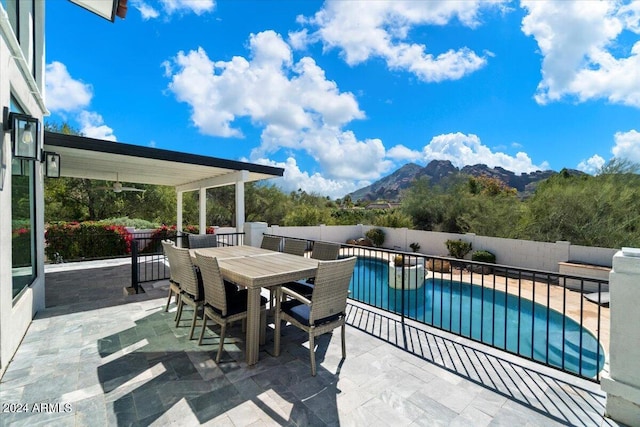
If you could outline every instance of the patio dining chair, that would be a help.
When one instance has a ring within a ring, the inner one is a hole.
[[[316,375],[315,345],[315,337],[331,331],[337,327],[341,327],[342,350],[342,358],[346,358],[345,327],[346,309],[349,284],[355,267],[356,257],[349,258],[332,261],[320,261],[313,290],[312,298],[309,299],[284,287],[279,287],[277,292],[275,317],[274,350],[275,357],[280,355],[280,346],[281,321],[286,321],[308,333],[311,368],[312,377]],[[282,302],[282,293],[293,299]]]
[[[283,252],[286,253],[299,256],[304,256],[306,250],[307,244],[306,240],[295,239],[289,238],[285,238],[284,243]]]
[[[169,253],[173,252],[174,260],[175,265],[171,265],[175,275],[176,279],[180,285],[181,290],[176,321],[176,327],[178,326],[182,315],[184,305],[186,304],[193,307],[193,315],[189,337],[189,339],[193,339],[193,333],[196,325],[198,314],[204,303],[201,280],[198,277],[198,273],[193,263],[188,248],[168,247]]]
[[[213,247],[217,247],[217,236],[214,234],[188,234],[188,240],[189,248],[192,249],[204,248]]]
[[[246,320],[247,314],[247,289],[238,290],[232,283],[223,280],[216,258],[204,255],[197,251],[195,253],[198,265],[202,276],[204,293],[203,325],[198,342],[201,346],[204,335],[208,318],[221,326],[218,351],[215,363],[219,363],[224,344],[227,324],[237,320]],[[266,298],[261,296],[260,298],[261,310],[260,331],[250,331],[251,334],[260,333],[263,342],[266,326]]]
[[[179,304],[179,300],[181,291],[180,285],[178,281],[175,273],[178,269],[177,265],[177,261],[175,260],[174,253],[171,249],[174,245],[173,241],[167,240],[161,241],[163,249],[165,255],[169,264],[170,273],[169,284],[169,292],[167,302],[165,308],[165,312],[167,312],[171,301],[172,296],[175,295],[176,304]],[[177,317],[177,311],[176,313],[176,319]]]
[[[313,246],[311,258],[323,261],[330,261],[335,260],[339,257],[340,245],[338,244],[319,241],[315,241]],[[283,286],[293,291],[310,299],[312,295],[315,278],[310,278],[305,281],[294,281],[283,284]]]
[[[280,249],[280,245],[282,238],[278,236],[272,236],[264,235],[260,247],[264,249],[268,249],[274,251],[279,251]]]

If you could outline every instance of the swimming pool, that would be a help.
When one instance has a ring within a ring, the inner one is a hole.
[[[466,283],[437,278],[426,280],[422,288],[404,291],[388,287],[388,263],[382,260],[359,257],[350,285],[350,298],[396,313],[404,312],[406,317],[522,355],[588,377],[594,377],[604,366],[604,351],[594,336],[575,321],[546,306],[504,292]]]

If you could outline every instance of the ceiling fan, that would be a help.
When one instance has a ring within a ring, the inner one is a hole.
[[[118,172],[116,175],[116,180],[111,187],[101,187],[98,189],[102,189],[111,190],[116,193],[120,193],[124,191],[143,192],[147,191],[146,190],[133,187],[123,186],[121,182],[119,181]]]

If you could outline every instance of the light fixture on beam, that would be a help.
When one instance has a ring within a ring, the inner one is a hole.
[[[39,133],[39,120],[31,116],[19,113],[9,112],[9,108],[3,107],[3,129],[6,131],[11,131],[11,137],[13,149],[13,154],[15,158],[31,160],[40,160]]]
[[[60,176],[61,165],[60,164],[60,155],[54,152],[44,152],[45,172],[45,176],[49,178],[59,178]]]
[[[124,20],[127,12],[127,0],[68,0],[73,3],[99,16],[114,23],[116,15]]]

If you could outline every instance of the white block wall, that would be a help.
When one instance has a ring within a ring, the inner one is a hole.
[[[611,267],[612,258],[618,249],[590,247],[573,245],[569,242],[559,241],[554,243],[480,236],[471,233],[465,234],[460,234],[380,227],[385,233],[384,248],[401,251],[411,252],[410,244],[415,242],[420,244],[419,253],[437,256],[448,256],[448,251],[445,244],[448,239],[472,242],[472,252],[478,250],[486,250],[495,254],[498,264],[506,265],[528,269],[558,272],[559,268],[558,263],[570,260]],[[274,225],[266,228],[266,233],[284,236],[344,243],[348,240],[364,237],[367,231],[377,227],[366,225],[342,226],[332,226],[286,227]],[[467,258],[472,257],[470,252]]]

